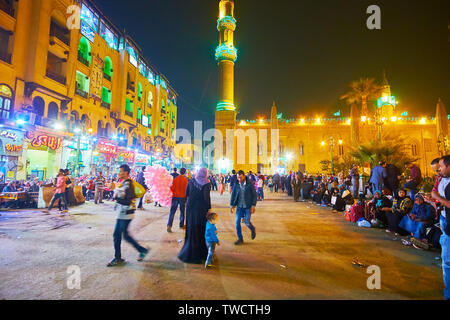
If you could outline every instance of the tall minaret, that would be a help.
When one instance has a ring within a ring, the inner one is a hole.
[[[216,50],[215,57],[217,61],[219,69],[219,79],[218,98],[216,106],[215,121],[215,128],[221,131],[225,142],[226,138],[226,129],[236,129],[236,108],[234,102],[234,65],[237,58],[237,51],[234,44],[233,34],[236,28],[236,21],[234,17],[234,4],[233,0],[221,0],[219,4],[219,16],[217,22],[217,28],[219,32],[219,44]],[[230,150],[226,150],[224,142],[223,149],[223,153],[230,155]],[[236,157],[228,156],[232,166]],[[215,156],[215,163],[217,163],[219,157]]]
[[[219,16],[217,24],[217,28],[219,32],[219,46],[217,47],[215,56],[219,67],[219,97],[216,108],[216,111],[235,111],[234,98],[234,63],[237,58],[237,51],[234,46],[233,34],[236,28],[236,21],[234,18],[234,2],[231,0],[221,0],[219,4]]]

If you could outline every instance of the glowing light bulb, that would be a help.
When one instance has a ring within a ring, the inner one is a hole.
[[[321,144],[323,147],[325,145],[325,141],[322,141]]]
[[[367,118],[366,116],[361,116],[361,121],[364,122],[368,119]]]

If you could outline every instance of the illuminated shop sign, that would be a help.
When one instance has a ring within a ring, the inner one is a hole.
[[[141,124],[146,127],[148,127],[148,122],[149,124],[148,117],[148,116],[143,115],[142,118]]]
[[[11,130],[0,130],[0,155],[4,155],[17,156],[21,155],[23,149],[23,145],[24,133],[21,131]]]
[[[117,153],[118,149],[119,148],[115,145],[110,143],[104,142],[99,142],[98,146],[98,150],[100,153],[115,154]]]
[[[130,162],[134,162],[135,154],[135,152],[131,151],[126,151],[124,152],[120,152],[119,155],[119,160]]]
[[[61,148],[63,141],[61,138],[47,135],[38,135],[38,136],[34,138],[31,142],[31,146],[34,147],[46,146],[52,150],[56,150],[60,148]]]

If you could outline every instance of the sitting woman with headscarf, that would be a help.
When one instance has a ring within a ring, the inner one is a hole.
[[[186,189],[186,195],[187,199],[186,206],[186,229],[184,245],[179,254],[178,257],[183,262],[188,263],[201,264],[206,260],[208,253],[205,237],[205,232],[207,219],[206,216],[211,208],[211,202],[210,198],[211,184],[208,178],[208,172],[206,168],[202,168],[195,174],[195,178],[190,180]]]
[[[378,227],[385,228],[388,224],[386,216],[386,212],[391,210],[392,206],[391,200],[383,193],[379,190],[375,190],[374,197],[372,200],[373,205],[372,208],[373,212],[372,213],[372,220],[371,222],[373,227]]]
[[[409,196],[406,195],[406,191],[403,189],[399,189],[397,194],[394,198],[393,205],[388,211],[384,211],[386,216],[388,225],[387,226],[386,232],[393,232],[397,235],[405,235],[405,231],[400,228],[399,224],[403,217],[410,212],[413,206],[413,203]]]
[[[400,222],[399,227],[409,232],[413,237],[417,239],[421,239],[425,238],[425,228],[431,224],[436,215],[434,207],[429,204],[430,203],[425,202],[423,197],[421,194],[417,194],[415,198],[415,203],[412,209],[409,214],[404,216]]]

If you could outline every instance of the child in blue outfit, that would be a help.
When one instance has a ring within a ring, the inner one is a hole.
[[[207,222],[205,232],[205,238],[208,249],[208,254],[207,259],[205,263],[205,268],[210,267],[212,266],[213,256],[215,249],[216,244],[220,246],[219,238],[218,240],[217,234],[217,230],[216,223],[218,220],[218,216],[217,214],[213,212],[209,212],[207,215]]]

